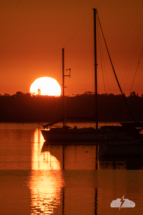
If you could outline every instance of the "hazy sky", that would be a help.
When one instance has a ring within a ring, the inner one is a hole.
[[[71,78],[66,78],[66,95],[82,93],[86,91],[94,91],[94,80],[93,23],[93,8],[97,8],[99,16],[107,43],[116,72],[124,91],[128,94],[134,90],[139,93],[143,93],[142,83],[143,75],[143,52],[141,56],[141,51],[143,47],[143,0],[137,0],[71,0],[5,0],[0,1],[0,62],[0,94],[6,93],[13,94],[18,91],[29,92],[30,86],[38,77],[48,76],[54,78],[61,84],[62,82],[62,48],[65,47],[65,68],[71,68]],[[119,93],[117,86],[110,67],[105,49],[103,45],[98,45],[98,60],[100,60],[100,55],[105,52],[102,64],[106,69],[102,71],[101,62],[98,63],[98,89],[99,93]],[[98,38],[102,42],[99,34]],[[101,51],[99,53],[99,46]]]

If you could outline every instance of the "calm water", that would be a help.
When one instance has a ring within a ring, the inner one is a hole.
[[[60,145],[58,146],[46,144],[45,145],[38,124],[7,124],[1,123],[0,126],[0,215],[9,214],[19,215],[38,214],[81,215],[128,214],[142,214],[143,206],[143,159],[134,158],[125,160],[100,160],[96,159],[96,145],[70,145],[66,146]],[[110,205],[112,201],[123,196],[127,199],[132,200],[136,204],[135,208],[111,208]]]

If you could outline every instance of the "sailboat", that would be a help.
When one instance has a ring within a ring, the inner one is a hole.
[[[62,116],[63,126],[60,128],[50,128],[53,124],[58,122],[62,120],[61,119],[51,123],[49,123],[43,126],[44,129],[41,130],[43,136],[45,140],[49,142],[53,141],[57,142],[58,141],[68,141],[66,142],[73,141],[88,141],[115,140],[119,139],[120,140],[126,139],[126,138],[128,134],[128,129],[125,129],[126,126],[122,125],[123,126],[104,126],[100,128],[98,128],[98,111],[97,90],[97,51],[96,30],[96,22],[97,10],[93,8],[94,28],[94,54],[95,74],[95,115],[94,117],[96,125],[96,128],[92,127],[84,128],[78,128],[75,126],[74,128],[70,128],[70,127],[66,125],[65,106],[65,102],[64,89],[65,88],[64,83],[64,79],[66,75],[64,73],[64,49],[62,49],[62,67],[63,87],[62,91],[63,93],[63,118]],[[117,77],[116,78],[120,89],[120,86]]]

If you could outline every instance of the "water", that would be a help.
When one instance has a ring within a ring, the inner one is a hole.
[[[70,145],[66,146],[60,145],[58,146],[45,144],[40,131],[40,126],[37,124],[23,124],[1,123],[0,126],[0,214],[3,215],[7,214],[22,215],[37,214],[82,215],[86,215],[123,214],[142,214],[143,190],[143,159],[139,158],[104,160],[96,159],[96,145]],[[132,200],[135,204],[135,208],[111,208],[110,205],[112,201],[123,196],[126,199]],[[81,124],[78,125],[80,128]]]

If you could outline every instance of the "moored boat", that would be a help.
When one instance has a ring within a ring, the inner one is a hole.
[[[51,123],[42,126],[45,128],[41,130],[43,136],[46,141],[76,141],[92,141],[117,140],[125,140],[127,139],[129,135],[135,135],[134,133],[138,134],[139,131],[135,129],[131,128],[129,133],[129,131],[128,126],[126,129],[124,125],[118,126],[107,126],[99,128],[98,127],[98,111],[97,90],[97,57],[96,26],[96,22],[97,10],[93,8],[94,14],[94,55],[95,75],[95,114],[93,118],[94,118],[95,124],[95,129],[94,127],[84,128],[79,128],[75,127],[71,128],[66,124],[67,120],[67,118],[65,112],[65,104],[64,87],[65,89],[64,83],[64,79],[67,75],[64,74],[64,49],[62,49],[62,69],[63,85],[62,83],[63,89],[62,88],[63,96],[63,115],[62,119],[63,123],[63,127],[59,128],[51,128],[52,125],[60,121],[62,121],[61,120]],[[109,53],[108,49],[106,44],[106,46],[107,50],[114,74],[121,92],[126,103],[125,97],[123,93],[117,78]],[[129,108],[129,110],[132,116],[132,114],[130,110]],[[100,23],[99,21],[99,25],[101,25]],[[49,129],[44,129],[47,128]]]
[[[123,130],[121,131],[117,130],[119,129],[113,131],[112,129],[102,128],[101,128],[97,130],[96,129],[92,127],[84,128],[78,128],[78,130],[76,126],[73,128],[69,128],[64,127],[60,128],[52,128],[48,130],[42,130],[42,134],[45,140],[50,141],[71,141],[69,142],[76,141],[98,141],[111,140],[122,139],[122,140],[126,138],[127,132]]]

